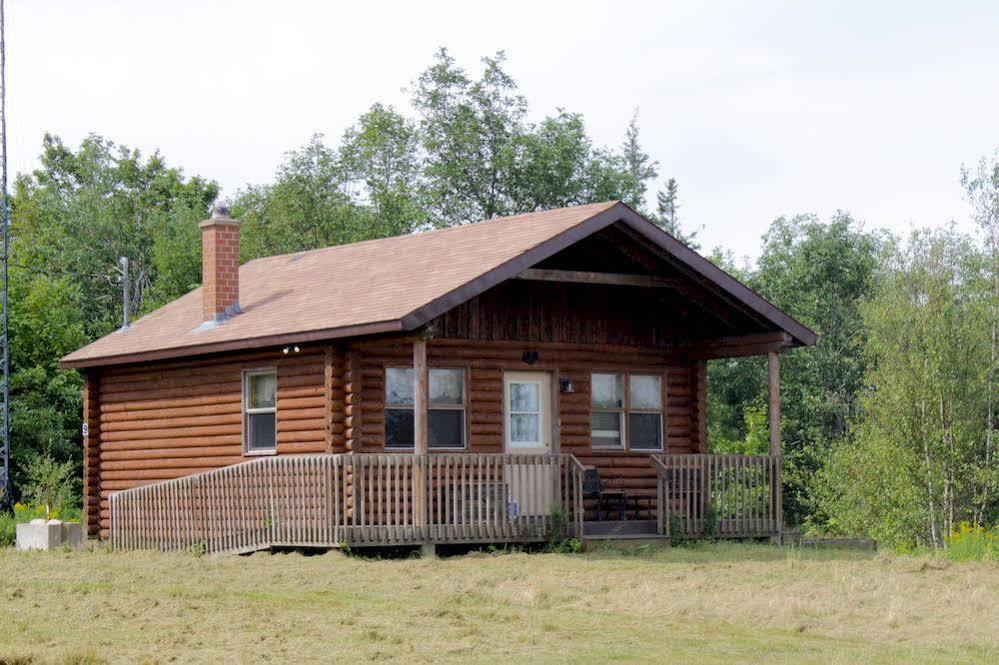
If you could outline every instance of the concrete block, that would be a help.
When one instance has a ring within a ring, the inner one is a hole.
[[[16,547],[17,551],[41,550],[51,550],[59,547],[62,541],[62,530],[60,522],[52,523],[43,519],[35,519],[30,522],[16,525]]]
[[[78,522],[62,522],[62,545],[77,549],[82,543],[82,525]]]
[[[62,522],[58,520],[47,520],[39,518],[27,523],[16,525],[16,547],[18,551],[40,550],[47,551],[59,548],[64,545],[77,548],[82,542],[82,527],[80,523],[74,522]]]

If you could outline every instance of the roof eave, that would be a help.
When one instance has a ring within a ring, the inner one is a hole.
[[[59,360],[60,367],[68,369],[82,369],[169,359],[252,349],[289,344],[296,344],[404,331],[401,319],[353,326],[241,339],[175,347],[135,353],[84,358],[73,358],[73,353]]]

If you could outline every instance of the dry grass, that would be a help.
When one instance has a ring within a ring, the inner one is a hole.
[[[580,555],[476,554],[437,560],[373,560],[341,555],[262,554],[217,559],[102,551],[20,554],[0,550],[0,662],[278,662],[379,660],[409,662],[605,662],[609,660],[712,663],[755,662],[878,663],[999,662],[999,566],[840,552],[792,552],[764,546],[715,545],[669,550],[601,551]]]

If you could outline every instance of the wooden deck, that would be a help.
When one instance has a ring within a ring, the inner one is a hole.
[[[779,533],[779,458],[771,457],[692,455],[659,455],[650,459],[658,474],[656,520],[586,521],[582,484],[585,468],[573,455],[527,455],[452,453],[404,454],[325,454],[269,457],[115,493],[111,497],[111,544],[118,549],[202,550],[208,553],[236,553],[276,547],[352,547],[433,544],[533,542],[552,538],[739,537],[771,536]]]

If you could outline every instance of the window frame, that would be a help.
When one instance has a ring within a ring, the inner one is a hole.
[[[628,450],[627,434],[628,426],[627,420],[628,390],[628,375],[624,372],[594,370],[590,371],[590,446],[592,450],[605,451]],[[602,407],[598,408],[593,406],[593,378],[596,375],[622,376],[621,398],[621,406],[615,409]],[[618,413],[620,432],[620,443],[616,445],[594,445],[593,430],[593,413]]]
[[[627,370],[614,370],[592,369],[590,373],[590,451],[600,452],[609,451],[623,451],[641,453],[651,453],[664,452],[666,448],[666,433],[667,375],[665,371]],[[659,414],[660,442],[659,448],[633,448],[631,437],[630,416],[632,413],[641,414]],[[593,376],[598,374],[619,375],[622,379],[622,405],[619,409],[601,408],[594,407],[592,394]],[[616,446],[604,445],[593,445],[593,416],[594,412],[611,413],[618,413],[621,424],[621,444]],[[659,381],[659,409],[631,408],[631,376],[656,377]]]
[[[265,456],[277,454],[278,412],[277,385],[278,377],[277,366],[259,367],[244,369],[242,373],[242,398],[241,402],[242,444],[244,456]],[[275,423],[274,444],[272,448],[260,449],[250,449],[249,444],[249,415],[273,413]],[[253,408],[249,407],[249,388],[251,377],[273,375],[275,382],[275,403],[273,407],[261,407]]]
[[[431,446],[428,439],[428,451],[464,451],[469,449],[468,407],[469,403],[469,391],[468,387],[469,373],[468,367],[454,366],[428,366],[428,393],[427,418],[429,431],[429,411],[462,411],[461,425],[462,443],[461,447],[451,446]],[[460,372],[462,383],[462,393],[461,404],[449,404],[434,406],[430,403],[429,388],[429,376],[431,372],[436,370],[447,370]],[[415,450],[415,441],[405,446],[391,446],[387,445],[386,420],[384,416],[384,412],[391,409],[412,411],[415,419],[415,404],[389,404],[387,400],[388,382],[388,370],[413,370],[412,365],[386,365],[383,369],[383,418],[382,441],[383,449],[387,452],[403,452]]]

